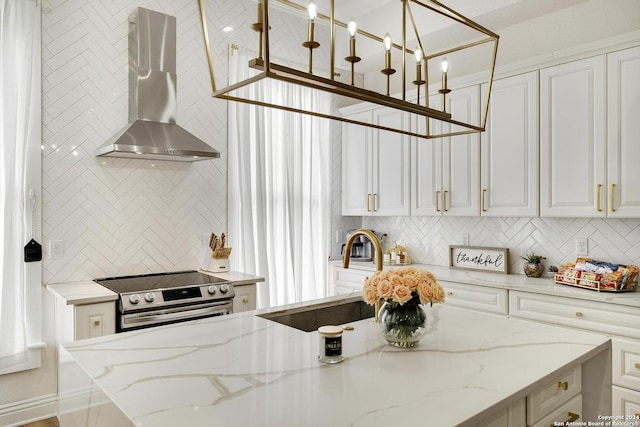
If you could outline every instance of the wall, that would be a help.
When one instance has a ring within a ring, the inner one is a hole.
[[[202,233],[226,231],[226,102],[212,99],[197,2],[193,0],[147,0],[112,2],[81,0],[42,0],[42,132],[43,246],[45,251],[42,266],[44,283],[90,280],[97,277],[196,268],[199,260]],[[123,159],[95,159],[93,152],[126,123],[128,118],[128,15],[138,6],[177,16],[178,123],[221,152],[221,158],[194,163],[144,161]],[[48,413],[56,398],[56,356],[54,338],[52,297],[43,289],[43,338],[46,343],[41,368],[0,377],[0,424],[5,425]],[[64,240],[64,257],[54,260],[47,258],[49,240]],[[235,2],[229,0],[225,6],[230,13]],[[217,9],[214,17],[225,15]]]
[[[360,225],[380,233],[388,233],[388,243],[398,240],[407,246],[414,261],[439,265],[448,265],[448,244],[462,244],[463,235],[470,236],[470,245],[508,247],[510,251],[510,272],[522,274],[522,261],[519,257],[532,250],[547,257],[546,265],[556,265],[575,260],[575,237],[589,237],[589,254],[595,257],[621,263],[640,264],[640,219],[524,218],[498,218],[368,217],[364,217]],[[640,2],[629,0],[618,1],[613,8],[611,2],[600,0],[590,0],[548,15],[543,15],[517,25],[500,29],[500,43],[497,74],[501,75],[501,70],[515,69],[519,66],[526,67],[533,57],[549,66],[562,61],[555,53],[562,52],[569,55],[574,51],[579,55],[582,46],[622,34],[635,34],[633,43],[639,44],[637,33],[640,29]],[[365,81],[368,85],[376,76],[365,75]],[[336,172],[333,179],[340,182],[341,178]],[[479,22],[493,29],[490,22]],[[596,49],[591,55],[604,53]]]

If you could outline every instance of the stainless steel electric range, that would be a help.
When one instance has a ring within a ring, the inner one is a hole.
[[[228,281],[192,270],[187,271],[94,279],[95,282],[111,290],[119,295],[116,311],[116,332],[123,332],[131,330],[207,317],[231,314],[233,305],[232,301],[235,294],[232,284]]]

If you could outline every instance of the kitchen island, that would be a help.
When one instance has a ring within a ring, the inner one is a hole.
[[[254,311],[101,337],[62,345],[60,353],[60,418],[62,427],[75,425],[200,426],[391,426],[399,425],[450,426],[478,426],[508,411],[509,407],[524,405],[528,396],[563,373],[581,368],[582,420],[611,415],[610,339],[602,336],[449,307],[445,304],[426,307],[428,323],[426,335],[415,349],[392,348],[382,340],[372,319],[350,322],[354,329],[343,333],[343,362],[331,365],[318,362],[318,332],[305,332],[256,316]],[[327,298],[320,303],[333,305],[351,297]],[[277,310],[302,310],[305,304],[295,304]]]

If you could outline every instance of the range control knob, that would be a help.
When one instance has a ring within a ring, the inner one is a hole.
[[[227,284],[224,284],[220,285],[220,291],[223,293],[227,293],[229,289],[229,286]]]
[[[145,298],[146,301],[150,303],[151,302],[153,302],[155,298],[153,293],[146,293],[144,298]]]
[[[138,294],[134,294],[129,297],[129,302],[132,304],[138,304],[140,301],[140,297]]]
[[[215,295],[217,291],[215,285],[210,285],[208,288],[208,293],[212,295]]]

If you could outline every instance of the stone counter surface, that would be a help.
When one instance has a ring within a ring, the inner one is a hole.
[[[304,332],[256,316],[254,311],[136,331],[65,344],[60,348],[63,364],[76,366],[135,426],[279,426],[385,426],[412,425],[445,427],[477,425],[478,418],[487,416],[522,398],[558,373],[608,351],[611,341],[603,336],[447,307],[445,303],[426,308],[428,321],[427,334],[415,349],[400,349],[388,346],[378,334],[376,324],[370,319],[351,323],[355,329],[343,333],[344,362],[333,365],[318,362],[318,332]],[[109,425],[109,411],[85,408],[92,425]],[[61,376],[60,396],[74,393],[72,378]],[[610,393],[610,372],[608,380],[593,379],[605,389],[591,391],[597,395]],[[322,301],[332,303],[346,298],[333,297]],[[61,425],[85,425],[68,423],[61,416]]]
[[[439,281],[446,281],[481,286],[498,288],[574,298],[583,300],[605,302],[635,307],[640,307],[640,292],[618,292],[596,291],[555,283],[551,275],[547,273],[548,277],[538,278],[530,278],[523,274],[502,274],[468,270],[454,269],[444,266],[421,264],[411,264],[404,266],[384,266],[384,269],[410,267],[431,271]],[[375,272],[377,266],[370,262],[351,262],[348,268]],[[330,263],[342,267],[342,261],[335,260]]]

